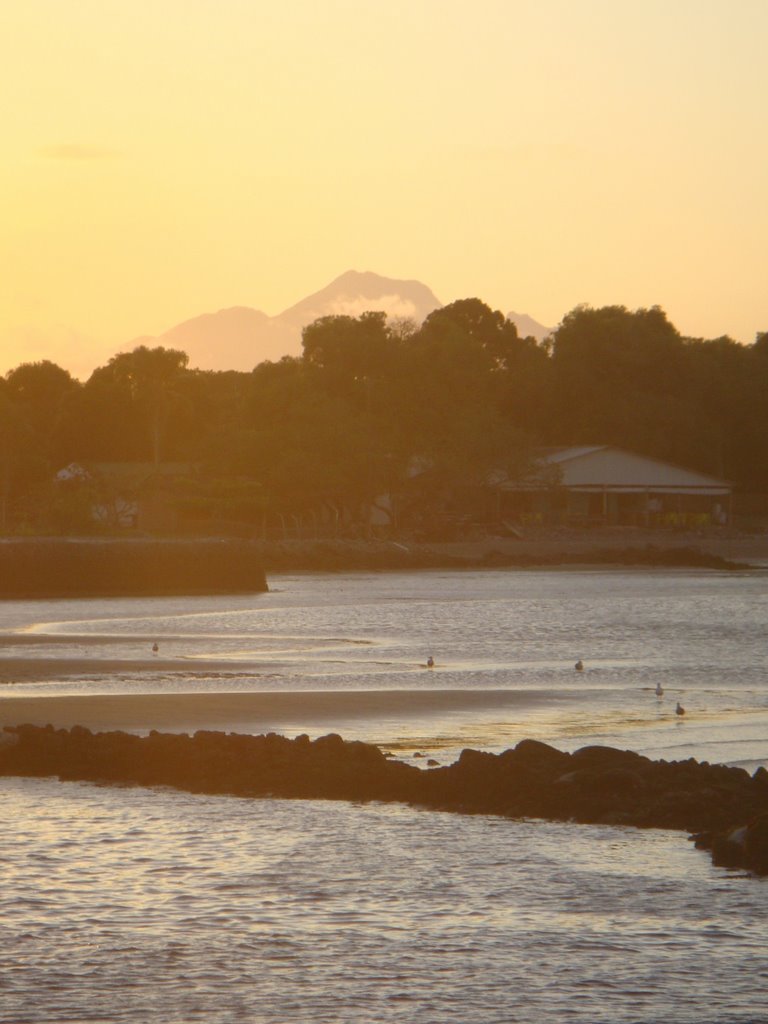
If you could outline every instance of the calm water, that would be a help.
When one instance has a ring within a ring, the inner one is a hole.
[[[5,778],[0,781],[0,856],[5,884],[0,895],[0,1022],[379,1022],[498,1024],[502,1022],[768,1022],[768,883],[716,869],[681,834],[457,816],[375,805],[249,800]],[[768,759],[768,668],[765,635],[768,607],[768,576],[694,573],[493,572],[277,577],[271,593],[254,598],[139,601],[10,603],[0,606],[4,630],[32,631],[41,643],[3,649],[5,657],[123,659],[119,669],[9,688],[9,692],[134,692],[206,689],[437,689],[514,690],[522,697],[512,717],[490,701],[468,715],[427,714],[342,723],[337,731],[390,744],[404,757],[430,750],[446,761],[464,744],[499,750],[526,735],[538,735],[566,749],[601,741],[674,758],[691,756],[752,766]],[[161,657],[184,659],[179,672],[146,673],[139,668],[157,638]],[[672,713],[677,699],[689,709],[682,723]],[[439,665],[431,672],[422,666],[431,652]],[[652,694],[658,680],[667,691],[661,701]]]

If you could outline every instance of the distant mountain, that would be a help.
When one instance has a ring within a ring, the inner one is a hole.
[[[176,325],[156,338],[136,338],[136,344],[157,344],[185,351],[189,356],[189,366],[200,369],[249,371],[259,363],[301,353],[301,332],[303,327],[322,316],[333,315],[357,316],[366,311],[383,311],[391,318],[408,318],[420,323],[441,304],[429,288],[418,281],[392,279],[369,272],[348,271],[323,288],[273,317],[252,308],[238,306],[200,315]],[[533,335],[539,340],[551,331],[529,317],[511,313],[508,317],[515,322],[521,336]]]
[[[540,342],[552,333],[554,328],[547,327],[541,324],[526,314],[518,314],[514,312],[509,312],[506,317],[516,324],[518,331],[518,335],[523,338],[531,336]]]
[[[325,288],[302,300],[282,313],[278,319],[299,329],[323,315],[347,315],[356,317],[369,310],[382,310],[391,318],[409,318],[421,323],[429,313],[442,305],[428,287],[417,281],[389,279],[370,272],[348,271],[333,281]]]
[[[427,287],[419,282],[391,279],[368,272],[347,271],[321,290],[303,299],[277,316],[271,317],[261,311],[239,306],[201,315],[177,325],[155,338],[139,338],[136,343],[149,344],[153,343],[184,350],[190,356],[189,366],[203,369],[250,371],[256,365],[267,360],[276,361],[284,356],[301,354],[301,329],[321,316],[332,315],[357,316],[368,310],[382,310],[391,318],[409,317],[419,322],[442,304]]]
[[[255,364],[263,359],[256,356],[254,350],[270,334],[271,318],[264,313],[247,307],[237,306],[201,315],[181,323],[162,334],[157,340],[167,347],[181,349],[190,356],[190,365],[208,369],[252,369]]]

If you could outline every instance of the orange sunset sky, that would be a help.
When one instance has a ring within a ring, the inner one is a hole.
[[[156,335],[191,316],[243,304],[274,315],[350,268],[424,281],[443,302],[474,295],[503,311],[525,312],[551,326],[576,304],[661,305],[682,334],[710,337],[726,334],[747,343],[768,327],[768,134],[766,130],[768,2],[760,0],[286,0],[28,0],[4,4],[0,15],[1,185],[0,374],[24,361],[52,359],[82,378],[141,335]]]

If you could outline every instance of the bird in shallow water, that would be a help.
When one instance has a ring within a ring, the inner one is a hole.
[[[664,691],[659,681],[656,685],[655,692],[656,696],[659,697],[663,696],[664,692]]]
[[[676,715],[682,717],[686,713],[684,709],[678,701],[675,711]]]
[[[575,670],[581,672],[579,671],[583,671],[584,667],[583,663],[581,659],[579,659],[575,664]]]

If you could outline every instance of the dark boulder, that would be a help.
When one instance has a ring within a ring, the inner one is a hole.
[[[713,864],[733,870],[746,870],[759,875],[768,875],[768,813],[761,813],[744,825],[719,832],[700,834],[694,837],[697,848],[710,850]]]
[[[553,778],[564,771],[569,764],[572,756],[557,749],[543,742],[532,739],[523,739],[512,749],[504,752],[498,756],[506,765],[522,766],[545,777]]]

